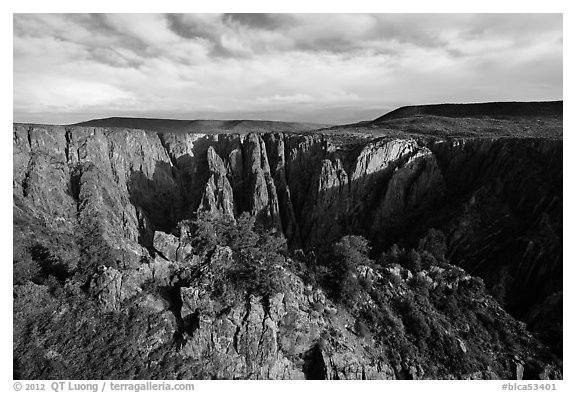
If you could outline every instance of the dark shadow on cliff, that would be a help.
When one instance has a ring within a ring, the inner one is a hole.
[[[139,218],[140,244],[149,248],[152,244],[154,230],[160,230],[169,233],[175,228],[177,223],[186,217],[186,212],[180,178],[178,169],[165,162],[157,161],[152,178],[140,171],[132,172],[128,184],[130,201],[143,216]]]
[[[385,249],[404,238],[411,230],[414,224],[420,217],[439,207],[444,200],[444,190],[439,188],[416,204],[409,200],[420,175],[430,165],[426,157],[412,158],[412,154],[406,154],[396,160],[390,161],[386,169],[374,172],[355,180],[347,182],[341,187],[318,190],[322,162],[318,161],[316,172],[305,179],[289,179],[288,182],[293,190],[292,184],[297,181],[304,182],[300,193],[292,193],[293,204],[304,249],[318,248],[338,240],[343,236],[350,234],[361,235],[369,239],[377,251]],[[401,179],[402,190],[394,190],[398,182],[392,181],[398,172],[403,170],[408,174]],[[393,209],[389,212],[378,212],[388,193],[392,194],[387,197]],[[345,173],[351,173],[354,168],[344,163]],[[404,169],[410,159],[410,166],[410,170]],[[343,157],[351,161],[354,159]]]
[[[319,344],[315,344],[307,351],[302,355],[304,362],[303,371],[306,380],[327,380],[326,370],[326,366],[323,358],[322,351]]]
[[[238,134],[220,135],[206,135],[194,140],[191,154],[186,154],[174,155],[170,147],[169,139],[179,141],[179,143],[186,143],[179,139],[184,136],[178,135],[171,135],[170,139],[168,134],[158,133],[160,140],[170,156],[173,166],[177,169],[178,175],[178,179],[181,185],[183,202],[188,210],[188,215],[192,212],[196,211],[200,205],[206,184],[210,176],[207,157],[208,148],[212,146],[223,159],[227,159],[232,151],[235,149],[241,150],[240,138]],[[235,201],[239,206],[243,206],[244,190],[241,186],[240,182],[232,182],[234,187]]]
[[[178,222],[193,217],[199,206],[210,174],[207,158],[207,151],[210,146],[215,146],[220,154],[227,156],[235,148],[240,146],[236,136],[223,136],[215,139],[213,135],[207,135],[194,140],[192,154],[173,155],[165,134],[159,133],[159,139],[169,155],[170,162],[156,161],[154,172],[151,177],[142,171],[133,171],[128,182],[128,189],[130,201],[137,209],[139,224],[139,243],[148,249],[152,246],[154,232],[159,230],[168,233],[175,232]],[[238,199],[237,203],[241,205],[244,197],[244,189],[237,186],[234,191]]]
[[[439,230],[445,239],[446,257],[450,263],[462,267],[471,274],[482,277],[491,293],[514,317],[527,322],[529,329],[541,334],[541,338],[549,344],[558,355],[562,353],[562,202],[562,141],[518,139],[500,139],[468,142],[458,148],[448,143],[430,146],[435,156],[446,185],[444,189],[429,189],[417,203],[409,204],[406,199],[419,174],[401,184],[406,188],[396,191],[400,209],[390,211],[388,215],[377,215],[378,207],[392,184],[393,173],[377,172],[348,184],[350,191],[361,187],[364,194],[351,200],[348,189],[332,188],[315,194],[294,196],[300,199],[298,206],[305,206],[296,212],[300,226],[301,236],[308,249],[320,249],[347,234],[361,235],[372,241],[374,256],[396,243],[406,248],[418,249],[431,229]],[[313,184],[318,177],[308,180]]]

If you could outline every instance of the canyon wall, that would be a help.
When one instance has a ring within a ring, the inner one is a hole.
[[[362,235],[372,242],[375,254],[397,243],[406,248],[421,248],[432,242],[449,262],[483,278],[490,292],[506,310],[556,346],[554,351],[561,354],[562,322],[562,142],[557,140],[500,138],[454,139],[379,138],[340,145],[327,135],[280,133],[221,134],[217,135],[160,133],[139,130],[17,125],[13,129],[13,177],[15,242],[40,233],[28,230],[34,222],[63,242],[81,235],[80,252],[60,257],[70,272],[79,264],[89,265],[105,251],[108,263],[96,288],[122,286],[122,290],[107,289],[102,296],[109,303],[130,289],[114,272],[146,270],[138,277],[161,276],[162,265],[156,254],[174,252],[167,260],[177,260],[181,222],[204,210],[237,219],[244,211],[256,216],[259,224],[284,233],[292,249],[315,250],[348,234]],[[292,306],[298,324],[326,325],[321,317],[311,322],[296,312],[310,290],[298,287],[293,292],[302,299],[273,298],[264,311],[257,299],[250,298],[234,312],[234,318],[214,331],[196,335],[198,351],[212,334],[229,343],[244,339],[243,359],[275,358],[270,369],[256,371],[259,378],[305,377],[300,368],[294,368],[274,350],[282,318]],[[333,358],[318,360],[318,349],[312,345],[295,352],[305,352],[311,368],[320,367],[325,375],[392,379],[402,373],[376,361],[361,347],[350,348]],[[188,315],[197,308],[210,309],[200,292],[182,287],[179,301],[190,303]],[[250,365],[241,365],[242,372],[226,368],[217,378],[245,377]],[[345,318],[335,325],[342,335],[349,335]],[[156,265],[145,268],[142,261],[153,257]],[[262,340],[272,343],[262,352]]]

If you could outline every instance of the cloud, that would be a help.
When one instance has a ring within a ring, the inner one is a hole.
[[[114,86],[98,82],[80,81],[76,79],[44,77],[39,77],[20,82],[19,89],[15,97],[14,103],[15,107],[32,112],[54,111],[85,110],[92,108],[106,108],[135,103],[136,99],[131,93]]]
[[[257,98],[257,101],[264,104],[268,104],[272,103],[276,104],[297,103],[308,103],[314,100],[310,95],[301,93],[297,93],[292,95],[279,95],[277,94],[273,96],[265,97],[261,97]]]
[[[235,14],[223,14],[223,20],[230,24],[238,23],[238,24],[246,26],[253,29],[275,30],[282,29],[286,29],[295,23],[297,19],[294,15],[286,14],[248,13],[239,13]]]
[[[116,32],[136,39],[140,41],[149,48],[154,49],[159,49],[164,46],[179,42],[179,37],[169,28],[166,19],[163,15],[151,14],[112,14],[105,17],[107,22]]]
[[[269,119],[316,121],[325,123],[358,121],[398,105],[435,102],[562,99],[562,15],[404,14],[97,14],[14,14],[14,114],[16,121],[44,121],[65,123],[80,116],[97,117],[116,115],[176,117],[180,118],[257,116]]]

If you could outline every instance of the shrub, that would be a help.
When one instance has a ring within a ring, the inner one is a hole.
[[[34,261],[36,261],[40,266],[42,275],[47,278],[47,277],[52,276],[62,282],[68,277],[68,271],[66,265],[64,264],[55,256],[48,250],[48,248],[40,244],[35,244],[31,249],[31,255]]]
[[[411,250],[407,252],[403,252],[400,256],[399,260],[399,264],[407,269],[411,270],[412,272],[416,273],[422,270],[421,256],[416,250]]]
[[[86,214],[76,232],[76,241],[80,249],[80,260],[78,264],[78,272],[82,281],[90,276],[93,272],[95,268],[102,265],[117,268],[116,260],[112,256],[111,249],[107,241],[104,239],[102,226],[100,221],[102,218]]]
[[[418,249],[421,253],[425,251],[431,254],[435,259],[440,260],[444,260],[447,252],[447,243],[445,234],[441,231],[433,228],[430,228],[424,238],[420,240]]]
[[[53,285],[55,280],[62,284],[69,275],[67,266],[44,245],[37,243],[23,251],[21,249],[20,252],[14,255],[13,268],[13,276],[15,284],[20,285],[28,281],[31,281],[37,284],[44,284],[49,280]]]
[[[286,243],[284,239],[270,234],[266,234],[261,236],[258,242],[254,245],[237,250],[234,254],[234,259],[236,263],[228,272],[228,278],[234,282],[239,289],[255,294],[263,296],[269,296],[279,292],[283,291],[283,275],[280,267],[284,260],[282,253],[286,248]]]
[[[380,255],[378,259],[378,263],[383,266],[394,264],[399,264],[400,260],[400,257],[403,252],[403,250],[399,248],[398,244],[393,244],[387,252],[383,251]]]
[[[428,270],[433,266],[439,265],[439,264],[433,254],[432,254],[427,251],[421,251],[419,252],[421,259],[421,268],[424,269]]]
[[[425,277],[421,275],[417,274],[413,276],[413,277],[409,282],[410,287],[415,291],[427,297],[429,296],[429,284]]]
[[[28,281],[30,281],[38,283],[40,278],[41,270],[40,265],[35,261],[30,258],[25,259],[13,260],[13,280],[14,284],[19,285],[25,284]]]
[[[255,218],[247,213],[242,214],[236,221],[224,216],[201,212],[191,226],[192,244],[203,251],[210,251],[218,245],[231,247],[234,264],[227,266],[211,266],[214,274],[225,282],[232,283],[237,291],[263,296],[268,296],[283,291],[283,274],[281,266],[285,264],[287,249],[287,244],[284,237],[272,230],[268,231],[255,228]]]
[[[437,308],[441,311],[446,315],[452,318],[456,319],[461,317],[461,313],[459,308],[458,303],[454,295],[450,294],[451,295],[447,295],[439,297],[435,297],[433,300]]]
[[[360,236],[344,236],[338,243],[334,244],[328,257],[323,262],[326,269],[326,275],[323,281],[334,300],[339,301],[350,307],[355,307],[359,293],[362,292],[362,287],[357,277],[357,267],[361,265],[373,265],[372,261],[367,257],[370,250],[368,242],[366,239]]]
[[[431,331],[430,327],[426,321],[424,314],[418,309],[411,299],[401,298],[403,299],[396,299],[395,303],[399,313],[402,317],[403,322],[409,333],[410,333],[420,341],[425,340],[430,337]]]

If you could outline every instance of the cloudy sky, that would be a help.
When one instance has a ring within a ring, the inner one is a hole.
[[[160,117],[186,119],[265,119],[339,124],[372,119],[401,105],[431,103],[562,99],[562,64],[563,42],[561,14],[167,14],[65,14],[15,14],[13,32],[14,121],[65,124],[95,118],[114,116]]]

